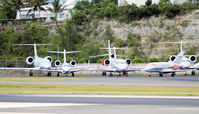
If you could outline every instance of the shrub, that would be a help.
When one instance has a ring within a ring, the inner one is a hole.
[[[199,7],[199,2],[198,2],[194,4],[191,2],[185,2],[187,3],[183,3],[182,5],[185,9],[189,10],[194,9],[198,9]]]
[[[132,63],[144,63],[145,61],[145,59],[136,57],[132,60]]]
[[[119,47],[123,47],[127,45],[126,44],[123,40],[119,39],[116,39],[114,43],[115,45],[115,46]]]
[[[72,13],[72,19],[74,23],[78,25],[82,25],[83,22],[87,21],[87,18],[85,13],[78,11],[76,11]]]
[[[139,8],[134,4],[130,5],[122,6],[118,7],[118,17],[119,21],[128,23],[134,20],[135,20],[139,19],[139,15],[138,17],[139,12]]]
[[[32,22],[45,22],[46,18],[47,17],[43,17],[41,18],[37,18],[23,19],[0,19],[0,23],[2,24],[6,24],[10,22],[14,24],[15,23],[19,23]]]
[[[190,20],[183,20],[181,24],[179,24],[183,27],[187,27],[190,23]]]
[[[182,7],[178,5],[168,4],[165,8],[164,6],[163,12],[164,10],[164,15],[168,17],[168,18],[172,18],[179,14],[181,13],[179,12],[182,12],[184,10],[183,7]]]
[[[109,3],[107,7],[104,8],[104,16],[105,16],[109,18],[110,18],[114,17],[117,13],[117,5],[114,3]]]

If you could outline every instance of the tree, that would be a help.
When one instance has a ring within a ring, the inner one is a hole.
[[[7,56],[12,55],[12,47],[13,41],[15,34],[14,36],[15,31],[12,29],[8,29],[0,31],[0,45],[1,43],[0,48],[0,56]]]
[[[11,19],[15,19],[16,17],[17,12],[21,7],[21,6],[23,3],[19,0],[2,0],[0,5],[1,9],[1,12],[5,14],[3,15],[5,15],[7,16],[3,18]]]
[[[75,3],[74,9],[79,10],[81,11],[86,9],[90,7],[90,2],[87,0],[80,0],[82,1],[77,1],[76,5]]]
[[[55,17],[56,24],[58,27],[57,17],[59,12],[60,13],[64,11],[66,6],[62,6],[64,5],[60,4],[60,0],[54,0],[54,2],[52,4],[53,8],[48,8],[49,11],[53,13]]]
[[[45,8],[42,7],[42,5],[46,4],[46,1],[48,0],[31,0],[28,5],[29,7],[33,7],[33,8],[29,10],[27,16],[30,12],[34,11],[34,17],[35,15],[35,11],[39,11],[39,18],[40,16],[40,11],[46,11]]]
[[[146,6],[150,6],[152,4],[152,0],[148,0],[145,2]]]
[[[23,6],[23,1],[21,0],[10,0],[10,1],[12,5],[12,7],[13,5],[15,10],[16,8],[17,12],[18,10],[21,16],[21,11],[20,10]]]
[[[110,3],[107,5],[108,6],[104,8],[104,15],[109,18],[110,18],[114,17],[117,13],[117,5],[114,3]]]
[[[137,14],[139,14],[139,10],[136,4],[131,4],[133,5],[120,6],[118,9],[118,13],[119,19],[121,22],[125,22],[128,23],[134,20],[135,20],[139,19],[139,15]]]
[[[34,23],[32,24],[28,24],[24,26],[24,29],[17,31],[17,33],[15,37],[13,42],[15,43],[13,44],[32,44],[34,43],[45,44],[49,42],[48,35],[49,34],[48,29],[39,24]],[[16,55],[26,57],[30,55],[33,55],[33,47],[31,46],[26,46],[24,49],[24,46],[14,46],[15,51],[14,49],[13,53]],[[47,49],[41,46],[39,46],[38,51],[40,54],[44,54],[44,53],[46,54]]]
[[[57,44],[60,48],[60,50],[61,50],[65,49],[70,51],[71,50],[77,50],[77,48],[81,46],[84,42],[84,39],[82,35],[76,31],[72,24],[67,20],[66,22],[67,23],[62,26],[60,26],[60,27],[56,34],[54,34],[54,35],[51,39],[53,44]]]
[[[87,21],[87,18],[85,13],[80,11],[73,11],[75,12],[71,11],[70,14],[71,12],[73,22],[78,25],[82,25],[83,22]]]

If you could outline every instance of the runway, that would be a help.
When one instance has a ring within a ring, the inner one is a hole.
[[[0,81],[0,84],[58,84],[75,85],[113,85],[138,86],[159,86],[178,87],[199,87],[199,76],[180,76],[172,77],[168,76],[162,77],[155,76],[149,77],[145,75],[131,75],[127,77],[121,77],[115,76],[111,77],[107,76],[77,76],[74,78],[84,78],[84,80],[75,80],[57,81]],[[71,78],[69,77],[59,77],[62,78]],[[44,76],[43,78],[45,78]]]
[[[161,114],[177,114],[175,113],[184,114],[199,114],[199,96],[151,96],[113,95],[20,95],[4,94],[0,94],[0,114],[25,114],[29,113],[40,114],[55,114],[59,113],[68,114],[126,114]],[[195,87],[199,87],[199,76],[180,76],[172,77],[166,76],[161,78],[157,76],[149,77],[145,75],[133,75],[126,77],[121,77],[115,76],[111,77],[107,76],[77,76],[74,78],[84,78],[84,80],[76,80],[54,81],[0,81],[0,84],[61,84],[84,85],[123,85],[146,86],[158,86]],[[71,78],[69,77],[58,77],[61,78]]]
[[[141,114],[145,113],[150,114],[167,114],[169,113],[174,114],[178,113],[183,114],[194,114],[199,113],[199,97],[187,97],[173,96],[175,97],[169,96],[128,96],[122,95],[124,96],[118,95],[0,95],[0,113],[8,114],[12,114],[39,113],[48,113],[53,114],[57,113],[72,114],[125,114]]]

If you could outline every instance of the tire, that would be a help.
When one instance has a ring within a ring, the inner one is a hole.
[[[76,74],[72,73],[72,77],[76,76],[74,75]]]
[[[192,76],[196,75],[195,71],[192,71],[191,74]]]
[[[31,70],[29,73],[29,76],[33,76],[33,72]]]
[[[58,71],[57,76],[58,78],[60,75]]]
[[[163,74],[159,74],[159,77],[163,77]]]
[[[172,72],[171,77],[175,77],[175,73],[173,73]]]
[[[110,76],[113,76],[112,72],[110,72]]]

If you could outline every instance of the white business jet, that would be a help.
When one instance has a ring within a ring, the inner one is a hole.
[[[74,76],[75,76],[74,72],[77,72],[82,70],[79,68],[75,68],[76,64],[76,61],[74,60],[70,61],[70,63],[67,63],[66,60],[66,54],[73,53],[78,53],[83,51],[66,51],[65,48],[63,52],[57,51],[48,51],[46,52],[53,53],[62,53],[64,56],[64,62],[62,63],[58,60],[55,61],[55,66],[57,67],[53,70],[51,70],[49,71],[56,72],[57,72],[57,76],[61,76],[59,74],[61,73],[66,75],[71,73],[73,77]]]
[[[184,43],[188,43],[186,42],[180,41],[182,42],[164,42],[167,43],[171,43],[175,44],[180,43],[180,53],[176,56],[170,56],[170,61],[166,62],[159,62],[149,63],[145,69],[143,70],[150,73],[159,73],[159,76],[162,77],[163,77],[163,74],[170,73],[171,73],[171,76],[174,77],[177,71],[178,72],[184,72],[186,70],[191,68],[191,63],[192,63],[196,62],[197,58],[195,55],[188,56],[190,57],[188,58],[184,55],[183,46],[182,48],[183,44]],[[192,75],[195,75],[195,73],[196,72],[192,71]],[[152,74],[148,75],[151,76],[151,75]]]
[[[110,41],[108,41],[108,48],[100,48],[102,49],[106,49],[108,50],[108,54],[99,55],[95,56],[89,56],[92,57],[97,57],[106,56],[110,57],[108,59],[102,60],[102,65],[107,66],[106,69],[99,69],[95,71],[102,71],[102,75],[105,76],[106,76],[106,73],[109,72],[110,72],[110,74],[108,75],[113,76],[113,74],[112,73],[115,72],[119,73],[120,77],[122,72],[124,76],[128,76],[128,72],[133,71],[135,71],[135,69],[130,69],[128,68],[131,63],[131,60],[127,59],[126,60],[122,59],[117,59],[117,56],[123,56],[121,55],[117,55],[116,52],[117,49],[125,49],[123,48],[119,48],[115,47],[111,48],[110,45]],[[113,49],[113,54],[112,52]]]
[[[46,71],[46,75],[49,76],[51,76],[51,72],[48,70],[51,68],[52,58],[49,56],[48,56],[44,58],[42,58],[38,57],[37,53],[37,49],[36,46],[45,45],[53,45],[51,44],[16,44],[14,45],[25,46],[33,46],[34,48],[34,57],[31,56],[27,57],[26,62],[29,65],[33,64],[34,66],[34,68],[10,68],[6,67],[0,68],[0,70],[26,70],[30,71],[29,74],[29,76],[33,76],[33,72],[31,71]]]

